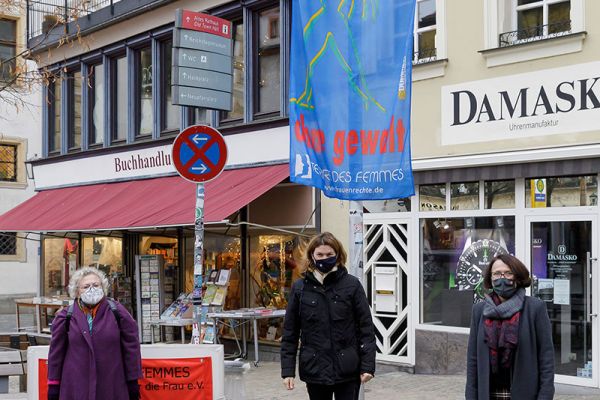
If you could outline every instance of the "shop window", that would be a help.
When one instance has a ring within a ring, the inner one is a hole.
[[[204,275],[203,282],[208,282],[211,276],[218,275],[221,270],[225,269],[229,270],[229,282],[223,305],[223,310],[234,310],[239,309],[244,305],[242,302],[242,286],[243,279],[241,267],[241,241],[239,235],[239,231],[233,229],[228,235],[211,232],[205,232],[204,239]],[[184,280],[185,278],[184,290],[187,294],[192,293],[194,286],[194,236],[188,236],[185,240],[185,263]],[[241,328],[234,328],[234,324],[219,326],[219,336],[232,338],[241,336]],[[207,293],[204,291],[203,296]]]
[[[136,52],[136,72],[135,76],[136,82],[135,113],[136,121],[136,136],[142,136],[151,135],[153,130],[153,92],[152,77],[153,73],[152,62],[152,52],[151,47],[145,47]]]
[[[90,67],[89,84],[88,86],[90,103],[90,109],[91,116],[88,116],[90,124],[89,135],[89,145],[103,144],[104,140],[104,120],[105,110],[104,89],[105,85],[104,68],[104,64],[97,64]]]
[[[450,198],[451,206],[451,210],[475,210],[479,209],[479,182],[471,182],[469,183],[451,183],[451,194]]]
[[[250,238],[250,307],[269,307],[279,309],[285,309],[287,305],[287,300],[293,281],[299,278],[304,269],[299,262],[301,255],[297,240],[292,235],[258,235]],[[277,341],[281,338],[283,322],[281,318],[258,320],[259,334],[259,339],[269,341]]]
[[[60,153],[61,151],[62,136],[61,125],[61,111],[62,89],[62,82],[60,77],[56,77],[48,86],[49,118],[48,130],[49,134],[48,139],[48,153]]]
[[[16,28],[17,24],[15,20],[3,18],[0,18],[0,81],[12,81],[16,76],[16,61],[15,57],[17,53],[16,32]]]
[[[162,100],[162,116],[163,114],[161,130],[164,131],[179,131],[180,125],[180,106],[172,104],[172,52],[172,41],[169,41],[162,43],[162,67],[161,71],[162,77],[162,89],[163,93]]]
[[[278,7],[257,13],[259,31],[258,34],[258,81],[256,86],[257,94],[257,105],[254,109],[258,116],[279,115],[280,105],[280,89],[281,85],[280,72],[280,9]]]
[[[403,198],[401,199],[375,200],[376,201],[363,201],[363,207],[365,212],[370,213],[393,212],[411,212],[411,198]]]
[[[92,236],[94,237],[83,237],[83,265],[97,268],[101,270],[109,277],[115,273],[121,273],[123,270],[122,238]]]
[[[123,268],[123,248],[122,244],[123,240],[119,238],[99,236],[85,236],[82,240],[83,247],[82,248],[83,257],[82,265],[87,266],[91,266],[99,269],[105,273],[109,282],[109,296],[117,300],[132,313],[132,277],[125,275]]]
[[[213,233],[206,233],[204,245],[205,247],[205,273],[210,275],[210,271],[226,269],[230,270],[229,277],[229,283],[223,307],[224,310],[234,310],[242,307],[241,284],[241,241],[239,237],[235,236],[229,236]],[[190,287],[190,293],[193,288],[193,270],[190,270],[191,279],[187,277],[186,282],[186,286]]]
[[[509,209],[515,207],[515,180],[507,180],[505,181],[486,181],[484,184],[484,197],[485,209]]]
[[[18,150],[17,145],[9,144],[4,144],[0,143],[0,182],[16,182],[18,179],[18,168],[17,168]]]
[[[82,106],[82,75],[80,71],[67,74],[67,79],[65,83],[68,89],[68,116],[69,120],[68,135],[68,146],[70,150],[81,149],[81,132],[82,124],[81,126]]]
[[[587,176],[561,177],[539,178],[525,179],[525,203],[527,208],[564,207],[591,206],[597,205],[598,195],[597,175],[589,175]]]
[[[43,295],[48,296],[68,296],[68,286],[70,278],[78,267],[79,253],[79,240],[70,238],[43,238],[43,261],[44,291]]]
[[[220,112],[220,118],[221,124],[235,123],[244,121],[245,106],[245,44],[244,25],[242,21],[233,21],[233,37],[234,41],[233,46],[233,91],[232,110],[228,112]]]
[[[482,283],[482,275],[490,262],[497,254],[506,253],[515,254],[514,234],[515,218],[511,216],[475,217],[440,219],[430,218],[421,220],[422,238],[421,272],[422,288],[422,323],[449,326],[468,327],[470,322],[472,303],[481,301],[485,292]]]
[[[441,211],[446,210],[446,184],[436,184],[434,185],[423,185],[419,186],[419,200],[420,204],[419,209],[421,211]]]
[[[415,50],[413,62],[420,63],[434,61],[437,55],[436,50],[436,0],[417,0],[415,16],[414,48]]]
[[[128,133],[128,92],[128,66],[126,57],[122,57],[112,60],[111,77],[111,137],[112,141],[126,141]]]

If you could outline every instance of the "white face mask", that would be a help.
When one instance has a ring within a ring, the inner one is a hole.
[[[86,304],[91,305],[95,305],[99,303],[104,296],[103,288],[91,286],[81,294],[80,299]]]

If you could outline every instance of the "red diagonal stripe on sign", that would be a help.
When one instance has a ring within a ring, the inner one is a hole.
[[[195,143],[190,140],[189,135],[184,138],[185,143],[189,146],[194,153],[194,155],[186,164],[182,165],[185,170],[189,170],[195,163],[196,161],[201,160],[212,170],[216,168],[216,164],[213,164],[211,160],[207,158],[205,154],[216,141],[216,138],[212,137],[201,147],[197,147]]]

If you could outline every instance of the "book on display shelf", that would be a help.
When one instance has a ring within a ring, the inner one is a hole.
[[[215,295],[217,291],[217,286],[213,284],[208,284],[206,290],[202,299],[202,304],[203,306],[207,306],[211,304],[213,302]]]
[[[224,302],[226,295],[227,288],[224,286],[218,286],[216,290],[214,297],[211,303],[211,305],[220,306],[222,306]]]
[[[227,285],[230,277],[230,272],[232,272],[228,269],[221,269],[220,271],[219,269],[218,279],[216,282],[216,284],[222,286]]]

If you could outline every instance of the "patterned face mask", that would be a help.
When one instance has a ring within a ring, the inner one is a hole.
[[[104,291],[99,287],[91,286],[83,292],[80,297],[83,302],[88,305],[96,305],[101,301],[104,296]]]

